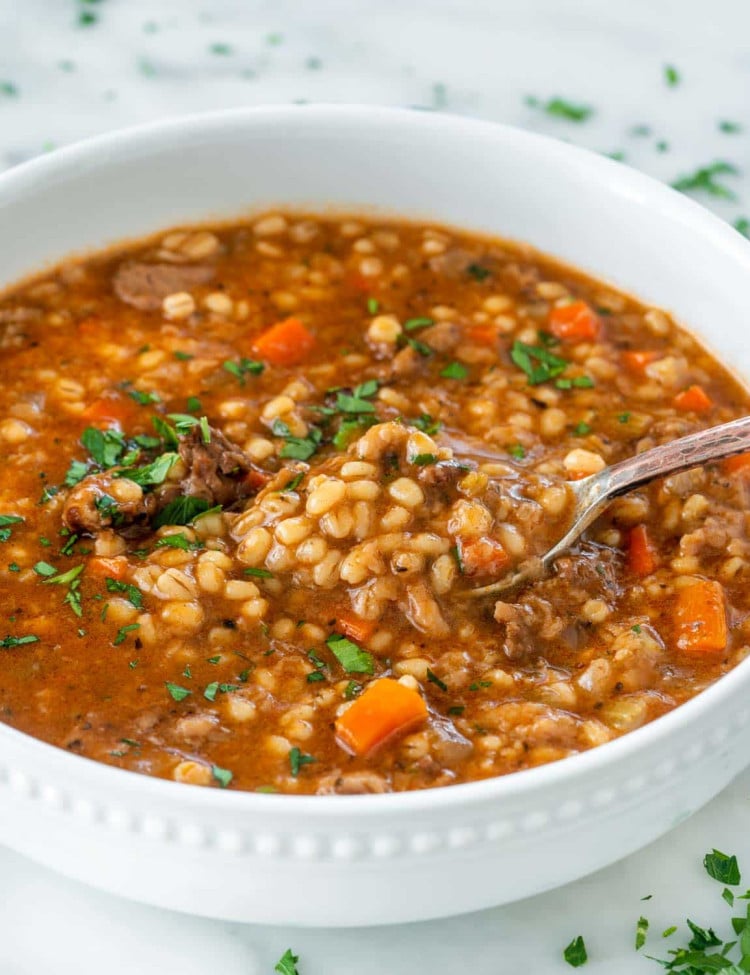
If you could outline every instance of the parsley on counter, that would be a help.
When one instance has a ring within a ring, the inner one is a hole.
[[[287,949],[275,966],[274,971],[280,975],[300,975],[296,966],[299,960],[299,956],[293,954],[291,949]]]
[[[736,856],[729,856],[715,849],[704,857],[704,867],[709,876],[723,884],[733,886],[739,885],[741,881],[741,877]]]
[[[725,161],[717,161],[706,166],[698,168],[695,172],[678,178],[669,185],[681,192],[704,192],[716,197],[731,200],[736,199],[736,194],[722,183],[717,181],[717,177],[725,175],[738,175],[739,171],[734,165]]]
[[[580,967],[587,962],[588,956],[583,937],[579,935],[571,941],[569,945],[564,949],[563,954],[564,959],[570,966],[575,968]]]
[[[594,113],[594,109],[590,106],[574,103],[560,97],[554,97],[542,102],[534,96],[529,96],[524,100],[527,106],[540,110],[551,116],[577,122],[584,122]]]
[[[664,78],[668,87],[675,87],[680,84],[681,78],[680,73],[676,67],[672,65],[664,65]]]

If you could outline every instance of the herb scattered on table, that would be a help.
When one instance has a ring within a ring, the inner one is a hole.
[[[722,182],[718,181],[717,177],[728,175],[739,175],[739,170],[732,164],[723,160],[719,160],[698,169],[693,173],[678,178],[671,183],[671,187],[682,192],[703,192],[716,197],[731,200],[736,199],[736,194]]]
[[[574,103],[561,97],[553,97],[545,101],[541,100],[534,96],[528,96],[525,100],[526,105],[532,108],[538,109],[551,116],[577,122],[584,122],[594,113],[594,109],[590,106],[578,103]]]
[[[578,968],[585,964],[588,959],[587,951],[585,945],[583,937],[579,935],[570,942],[563,952],[564,959],[571,967]]]
[[[287,949],[275,966],[274,971],[280,975],[301,975],[296,967],[299,960],[299,956],[293,954],[291,949]]]

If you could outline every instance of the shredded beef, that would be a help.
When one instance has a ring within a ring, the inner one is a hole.
[[[206,265],[174,265],[162,263],[124,262],[118,269],[114,276],[113,285],[115,293],[120,300],[142,311],[158,310],[164,298],[173,293],[189,290],[193,286],[206,283],[213,278],[215,271],[213,267]]]

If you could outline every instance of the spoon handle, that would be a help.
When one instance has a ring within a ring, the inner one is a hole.
[[[750,415],[718,426],[708,428],[636,455],[612,466],[576,485],[580,503],[598,505],[660,477],[663,477],[741,453],[750,451]]]

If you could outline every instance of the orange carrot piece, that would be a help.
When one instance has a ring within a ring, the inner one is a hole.
[[[337,737],[341,745],[358,756],[364,755],[397,733],[405,731],[423,722],[427,716],[427,707],[422,697],[417,691],[390,678],[382,678],[372,682],[358,699],[337,718],[335,724]]]
[[[131,403],[118,396],[103,396],[87,406],[80,416],[88,423],[98,427],[118,426],[122,429],[134,419],[134,409]]]
[[[692,385],[680,393],[673,399],[673,404],[677,409],[688,412],[703,412],[711,408],[713,404],[711,399],[706,393],[700,385]]]
[[[291,317],[274,324],[255,339],[252,347],[254,354],[274,365],[289,366],[298,364],[306,358],[315,345],[315,338],[297,318]]]
[[[727,458],[722,462],[722,469],[726,474],[730,474],[742,472],[747,472],[750,468],[750,453],[745,453]]]
[[[631,530],[628,541],[627,564],[630,571],[639,576],[647,576],[654,572],[658,565],[658,561],[655,549],[648,534],[646,526],[641,524]]]
[[[702,580],[680,590],[677,597],[675,615],[677,646],[686,653],[699,655],[724,652],[728,638],[725,599],[723,589],[719,582]]]
[[[128,562],[126,558],[122,557],[107,558],[101,557],[97,557],[89,560],[87,567],[87,572],[94,575],[105,577],[109,577],[119,581],[123,580],[126,576],[128,571]]]
[[[357,616],[354,613],[342,611],[337,618],[337,630],[350,639],[358,643],[365,643],[371,638],[375,631],[377,624],[373,621],[365,620]]]
[[[459,550],[462,569],[465,575],[483,575],[498,574],[504,571],[510,563],[510,558],[501,544],[492,539],[484,537],[479,537],[459,541]]]
[[[585,301],[580,300],[553,307],[550,311],[548,319],[549,330],[557,339],[574,341],[593,340],[598,337],[601,327],[600,319]]]
[[[643,372],[648,365],[660,357],[660,353],[654,350],[629,350],[623,352],[621,357],[623,365],[630,371],[636,373]]]
[[[471,326],[466,330],[466,335],[469,340],[477,344],[488,346],[496,346],[499,336],[499,330],[496,325],[489,323],[484,323]]]

